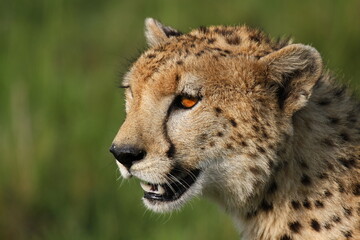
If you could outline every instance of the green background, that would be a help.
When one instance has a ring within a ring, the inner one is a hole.
[[[324,58],[324,63],[336,73],[340,79],[354,88],[360,85],[360,0],[341,0],[263,1],[257,0],[217,1],[113,0],[33,0],[29,1],[3,0],[0,4],[0,239],[60,239],[126,239],[201,239],[238,239],[238,235],[229,217],[214,204],[201,198],[194,200],[180,212],[159,215],[145,210],[141,202],[142,191],[137,180],[121,181],[114,160],[107,150],[124,118],[122,90],[118,89],[122,74],[128,66],[128,60],[134,59],[146,47],[143,35],[144,17],[154,17],[185,32],[200,25],[223,24],[246,24],[264,29],[273,36],[293,36],[296,42],[310,44],[318,49]]]

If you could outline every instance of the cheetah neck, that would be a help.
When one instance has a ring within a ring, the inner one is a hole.
[[[360,184],[353,184],[360,182],[360,177],[359,173],[360,165],[358,161],[360,154],[359,142],[360,138],[360,124],[356,121],[359,117],[359,105],[344,89],[334,85],[331,78],[325,74],[315,87],[313,94],[307,106],[295,114],[293,118],[294,132],[287,144],[287,152],[281,156],[280,162],[285,163],[281,169],[272,174],[271,180],[263,192],[252,198],[251,203],[244,209],[243,205],[236,206],[236,201],[222,200],[224,206],[232,213],[242,232],[242,239],[279,239],[283,240],[312,239],[329,239],[329,235],[337,239],[349,239],[356,236],[360,239],[359,230],[353,229],[355,218],[352,216],[360,214]]]

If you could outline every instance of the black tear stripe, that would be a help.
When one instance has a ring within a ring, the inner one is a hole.
[[[175,147],[173,143],[171,142],[170,141],[170,146],[167,152],[166,153],[167,157],[169,158],[173,158],[173,157],[175,153]]]
[[[172,159],[176,152],[176,150],[175,146],[171,140],[168,134],[167,123],[169,119],[169,117],[175,106],[174,105],[174,101],[173,101],[167,111],[166,116],[163,123],[163,128],[164,136],[166,140],[169,144],[169,148],[166,153],[167,157]]]

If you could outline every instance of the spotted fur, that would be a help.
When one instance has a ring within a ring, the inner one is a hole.
[[[230,27],[224,26],[201,27],[186,34],[164,25],[153,19],[146,19],[146,36],[150,47],[133,65],[125,77],[123,84],[126,88],[126,105],[127,117],[114,141],[114,145],[130,144],[146,150],[146,158],[136,162],[128,169],[119,164],[123,177],[135,176],[150,183],[162,184],[169,181],[168,177],[175,165],[187,170],[200,169],[202,173],[180,200],[168,203],[144,201],[146,207],[159,212],[169,211],[179,208],[193,196],[200,194],[213,199],[233,217],[242,234],[242,239],[261,240],[273,239],[290,240],[360,239],[360,123],[359,119],[360,103],[323,68],[320,55],[314,48],[300,44],[293,44],[287,40],[274,41],[262,32],[245,26]],[[191,109],[174,109],[174,101],[181,95],[197,97],[200,101]]]

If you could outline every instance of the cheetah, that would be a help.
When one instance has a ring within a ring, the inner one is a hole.
[[[234,220],[243,240],[305,240],[360,239],[360,123],[359,118],[360,104],[347,87],[337,82],[332,74],[324,68],[319,52],[311,46],[293,43],[288,39],[274,40],[261,31],[244,26],[220,26],[200,27],[186,34],[148,17],[145,22],[145,34],[149,48],[137,59],[123,79],[122,86],[125,90],[127,116],[115,138],[110,149],[124,178],[134,176],[140,180],[144,191],[143,202],[146,207],[156,212],[165,212],[178,209],[195,196],[202,195],[211,199],[223,208]]]

